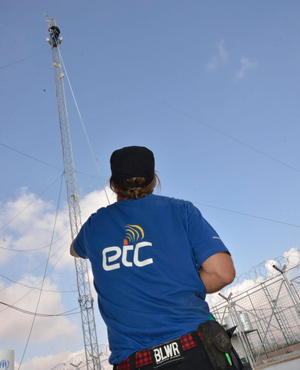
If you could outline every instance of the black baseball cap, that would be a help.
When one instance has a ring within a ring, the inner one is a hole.
[[[155,175],[155,162],[153,152],[145,147],[135,146],[130,146],[114,151],[112,154],[110,160],[112,176],[112,180],[117,184],[121,186],[129,188],[138,186],[135,184],[130,184],[126,183],[126,180],[136,177],[143,177],[146,179],[144,183],[138,185],[141,186],[145,186],[151,183]]]

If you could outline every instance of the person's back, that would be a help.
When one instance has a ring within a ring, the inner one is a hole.
[[[169,370],[198,369],[197,362],[200,358],[204,369],[212,369],[211,361],[215,361],[215,352],[209,359],[203,346],[200,332],[197,328],[212,319],[205,297],[206,293],[210,293],[218,290],[233,280],[235,272],[229,252],[214,229],[204,219],[198,209],[189,202],[151,194],[156,184],[153,153],[146,148],[140,147],[128,147],[114,152],[111,158],[111,188],[116,192],[118,202],[99,210],[88,219],[71,245],[71,254],[76,257],[89,258],[92,265],[100,312],[107,326],[111,353],[110,362],[115,365],[114,369],[133,369],[145,366],[142,370],[148,370],[162,366]],[[217,352],[222,364],[226,362],[224,354]],[[223,328],[220,333],[226,339]]]
[[[201,263],[214,253],[227,250],[216,233],[201,216],[199,211],[190,203],[152,194],[138,200],[126,200],[101,209],[89,219],[88,225],[79,236],[76,243],[76,250],[79,255],[90,259],[95,279],[95,287],[98,294],[100,310],[109,329],[109,340],[112,353],[112,361],[119,362],[126,358],[134,351],[154,346],[185,334],[195,329],[200,323],[209,320],[210,314],[205,299],[205,288],[198,274]],[[86,252],[81,246],[93,242],[94,247]],[[205,248],[208,238],[212,241],[210,248]]]

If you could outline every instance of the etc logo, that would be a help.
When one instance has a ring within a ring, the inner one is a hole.
[[[0,361],[0,369],[8,370],[7,369],[9,368],[10,362],[7,360],[4,360]]]
[[[123,248],[116,246],[108,247],[104,249],[102,253],[103,259],[102,265],[104,270],[107,271],[118,269],[121,267],[121,263],[126,267],[131,267],[134,265],[138,267],[142,267],[154,263],[152,258],[141,260],[139,254],[141,248],[149,247],[152,246],[152,242],[138,241],[144,239],[144,231],[140,226],[136,225],[127,225]]]

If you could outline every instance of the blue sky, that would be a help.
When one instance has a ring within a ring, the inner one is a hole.
[[[157,169],[162,185],[161,194],[191,200],[215,228],[232,253],[239,276],[261,262],[282,255],[292,248],[299,248],[300,225],[299,216],[299,166],[300,6],[298,1],[174,1],[169,0],[63,1],[59,2],[2,0],[0,5],[1,33],[1,89],[0,151],[2,168],[0,200],[1,258],[0,301],[17,306],[34,313],[38,290],[23,298],[28,289],[43,278],[48,249],[30,250],[45,247],[55,241],[49,263],[46,284],[50,292],[44,293],[38,312],[65,312],[77,306],[77,293],[61,293],[75,289],[76,279],[73,261],[68,255],[69,235],[64,181],[60,192],[63,166],[51,49],[46,40],[48,33],[44,13],[56,19],[63,38],[61,53],[105,186],[110,176],[109,159],[113,150],[128,145],[145,145],[155,152]],[[83,220],[89,213],[106,204],[101,183],[68,84],[65,79],[71,133]],[[61,340],[56,343],[53,332],[45,342],[34,332],[24,356],[22,368],[26,370],[33,358],[54,355],[69,351],[73,354],[82,349],[79,314],[61,318],[36,319],[36,325],[41,331],[52,325]],[[21,361],[32,317],[9,309],[1,313],[22,327],[7,324],[4,336],[0,337],[0,347],[14,347],[17,362]],[[105,328],[97,315],[100,343],[106,342]],[[54,364],[49,360],[49,368],[59,362],[57,357]],[[55,225],[57,206],[59,216]]]

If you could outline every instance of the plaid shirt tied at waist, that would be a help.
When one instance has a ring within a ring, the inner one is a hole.
[[[152,363],[152,360],[151,353],[150,349],[144,349],[146,350],[142,350],[135,353],[135,368],[143,367]],[[186,351],[195,347],[197,347],[197,343],[194,339],[191,333],[190,333],[180,337],[180,341],[182,346],[183,351]],[[130,357],[129,357],[117,365],[117,370],[130,370]],[[198,335],[200,340],[202,341],[202,338],[199,330],[198,330],[194,332]]]

